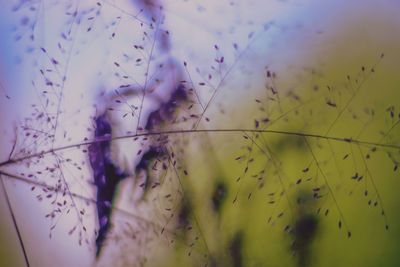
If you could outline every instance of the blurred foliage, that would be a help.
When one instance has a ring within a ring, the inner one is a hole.
[[[137,265],[156,266],[273,266],[311,266],[395,266],[400,265],[399,246],[400,225],[398,183],[399,149],[358,143],[361,141],[399,145],[400,77],[397,73],[400,60],[400,34],[397,22],[371,20],[365,18],[341,21],[333,31],[317,34],[323,36],[318,39],[295,37],[284,45],[278,55],[300,48],[296,59],[268,65],[250,88],[235,88],[235,81],[227,84],[216,98],[207,115],[212,121],[199,123],[199,129],[234,128],[234,132],[205,132],[171,135],[168,146],[169,152],[162,156],[166,168],[151,169],[155,161],[146,162],[149,192],[140,197],[151,205],[141,208],[131,204],[130,209],[143,216],[152,213],[149,221],[123,215],[113,217],[114,229],[109,236],[108,243],[115,244],[116,256],[122,265],[132,264],[131,256]],[[130,205],[132,190],[139,182],[126,181],[119,189],[119,198],[113,204],[118,206],[124,197]],[[263,54],[264,42],[259,42],[241,64],[259,64],[259,59],[251,56]],[[115,141],[114,153],[129,147],[128,140]],[[230,75],[244,74],[247,69],[239,68]],[[266,130],[271,132],[252,132],[247,129]]]

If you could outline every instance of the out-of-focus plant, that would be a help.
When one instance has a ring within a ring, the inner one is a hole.
[[[5,181],[17,181],[29,186],[38,202],[45,202],[46,217],[50,223],[49,238],[53,237],[58,225],[66,220],[65,232],[77,240],[77,246],[86,245],[96,266],[325,266],[329,260],[335,266],[335,258],[324,260],[323,256],[334,247],[343,246],[356,250],[364,242],[365,220],[370,220],[379,233],[389,235],[386,231],[400,232],[393,214],[396,198],[384,197],[390,190],[385,184],[394,184],[386,180],[398,176],[400,146],[398,136],[400,117],[397,98],[388,95],[398,96],[396,81],[383,65],[386,59],[384,52],[378,50],[372,58],[345,68],[348,73],[335,77],[335,59],[330,60],[333,70],[325,66],[297,71],[303,76],[293,80],[296,86],[286,84],[292,80],[269,65],[257,70],[258,87],[255,92],[242,88],[232,105],[217,99],[223,92],[231,90],[233,75],[241,72],[243,79],[253,79],[248,69],[242,65],[246,58],[251,63],[251,51],[261,37],[277,25],[269,21],[257,32],[248,32],[245,45],[233,44],[229,49],[215,43],[212,48],[213,61],[208,69],[196,68],[188,59],[181,59],[174,55],[171,37],[173,30],[166,27],[165,20],[168,12],[158,1],[143,0],[128,2],[139,10],[135,15],[109,0],[83,4],[79,1],[53,2],[68,15],[55,48],[41,46],[35,48],[45,62],[37,65],[39,76],[31,83],[39,100],[29,108],[33,111],[17,125],[6,159],[0,162],[1,184],[27,266],[31,265],[29,249],[8,194],[9,187]],[[74,116],[66,104],[72,94],[68,94],[70,60],[80,55],[76,48],[79,35],[90,35],[103,18],[104,9],[113,9],[117,15],[95,34],[107,34],[111,46],[119,34],[119,26],[127,19],[135,25],[134,42],[128,51],[121,51],[122,58],[112,57],[111,70],[96,87],[93,104],[77,123],[82,132],[71,132],[68,119]],[[37,21],[24,16],[19,27],[25,28],[31,42],[35,45]],[[14,7],[16,14],[27,6],[38,15],[45,4],[43,0],[36,5],[23,1]],[[386,87],[381,94],[370,85]],[[24,34],[17,33],[16,41],[24,38]],[[6,102],[13,98],[5,93]],[[383,82],[388,77],[394,81]]]

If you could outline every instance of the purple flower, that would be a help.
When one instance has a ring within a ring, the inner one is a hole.
[[[89,158],[92,170],[93,170],[94,182],[97,188],[97,195],[96,199],[97,203],[98,218],[99,224],[99,232],[96,240],[97,256],[99,255],[103,244],[110,227],[110,219],[112,208],[111,202],[112,203],[118,183],[126,177],[128,177],[114,165],[111,159],[110,150],[111,127],[108,121],[105,114],[103,114],[95,119],[96,125],[95,138],[103,140],[89,146]]]

